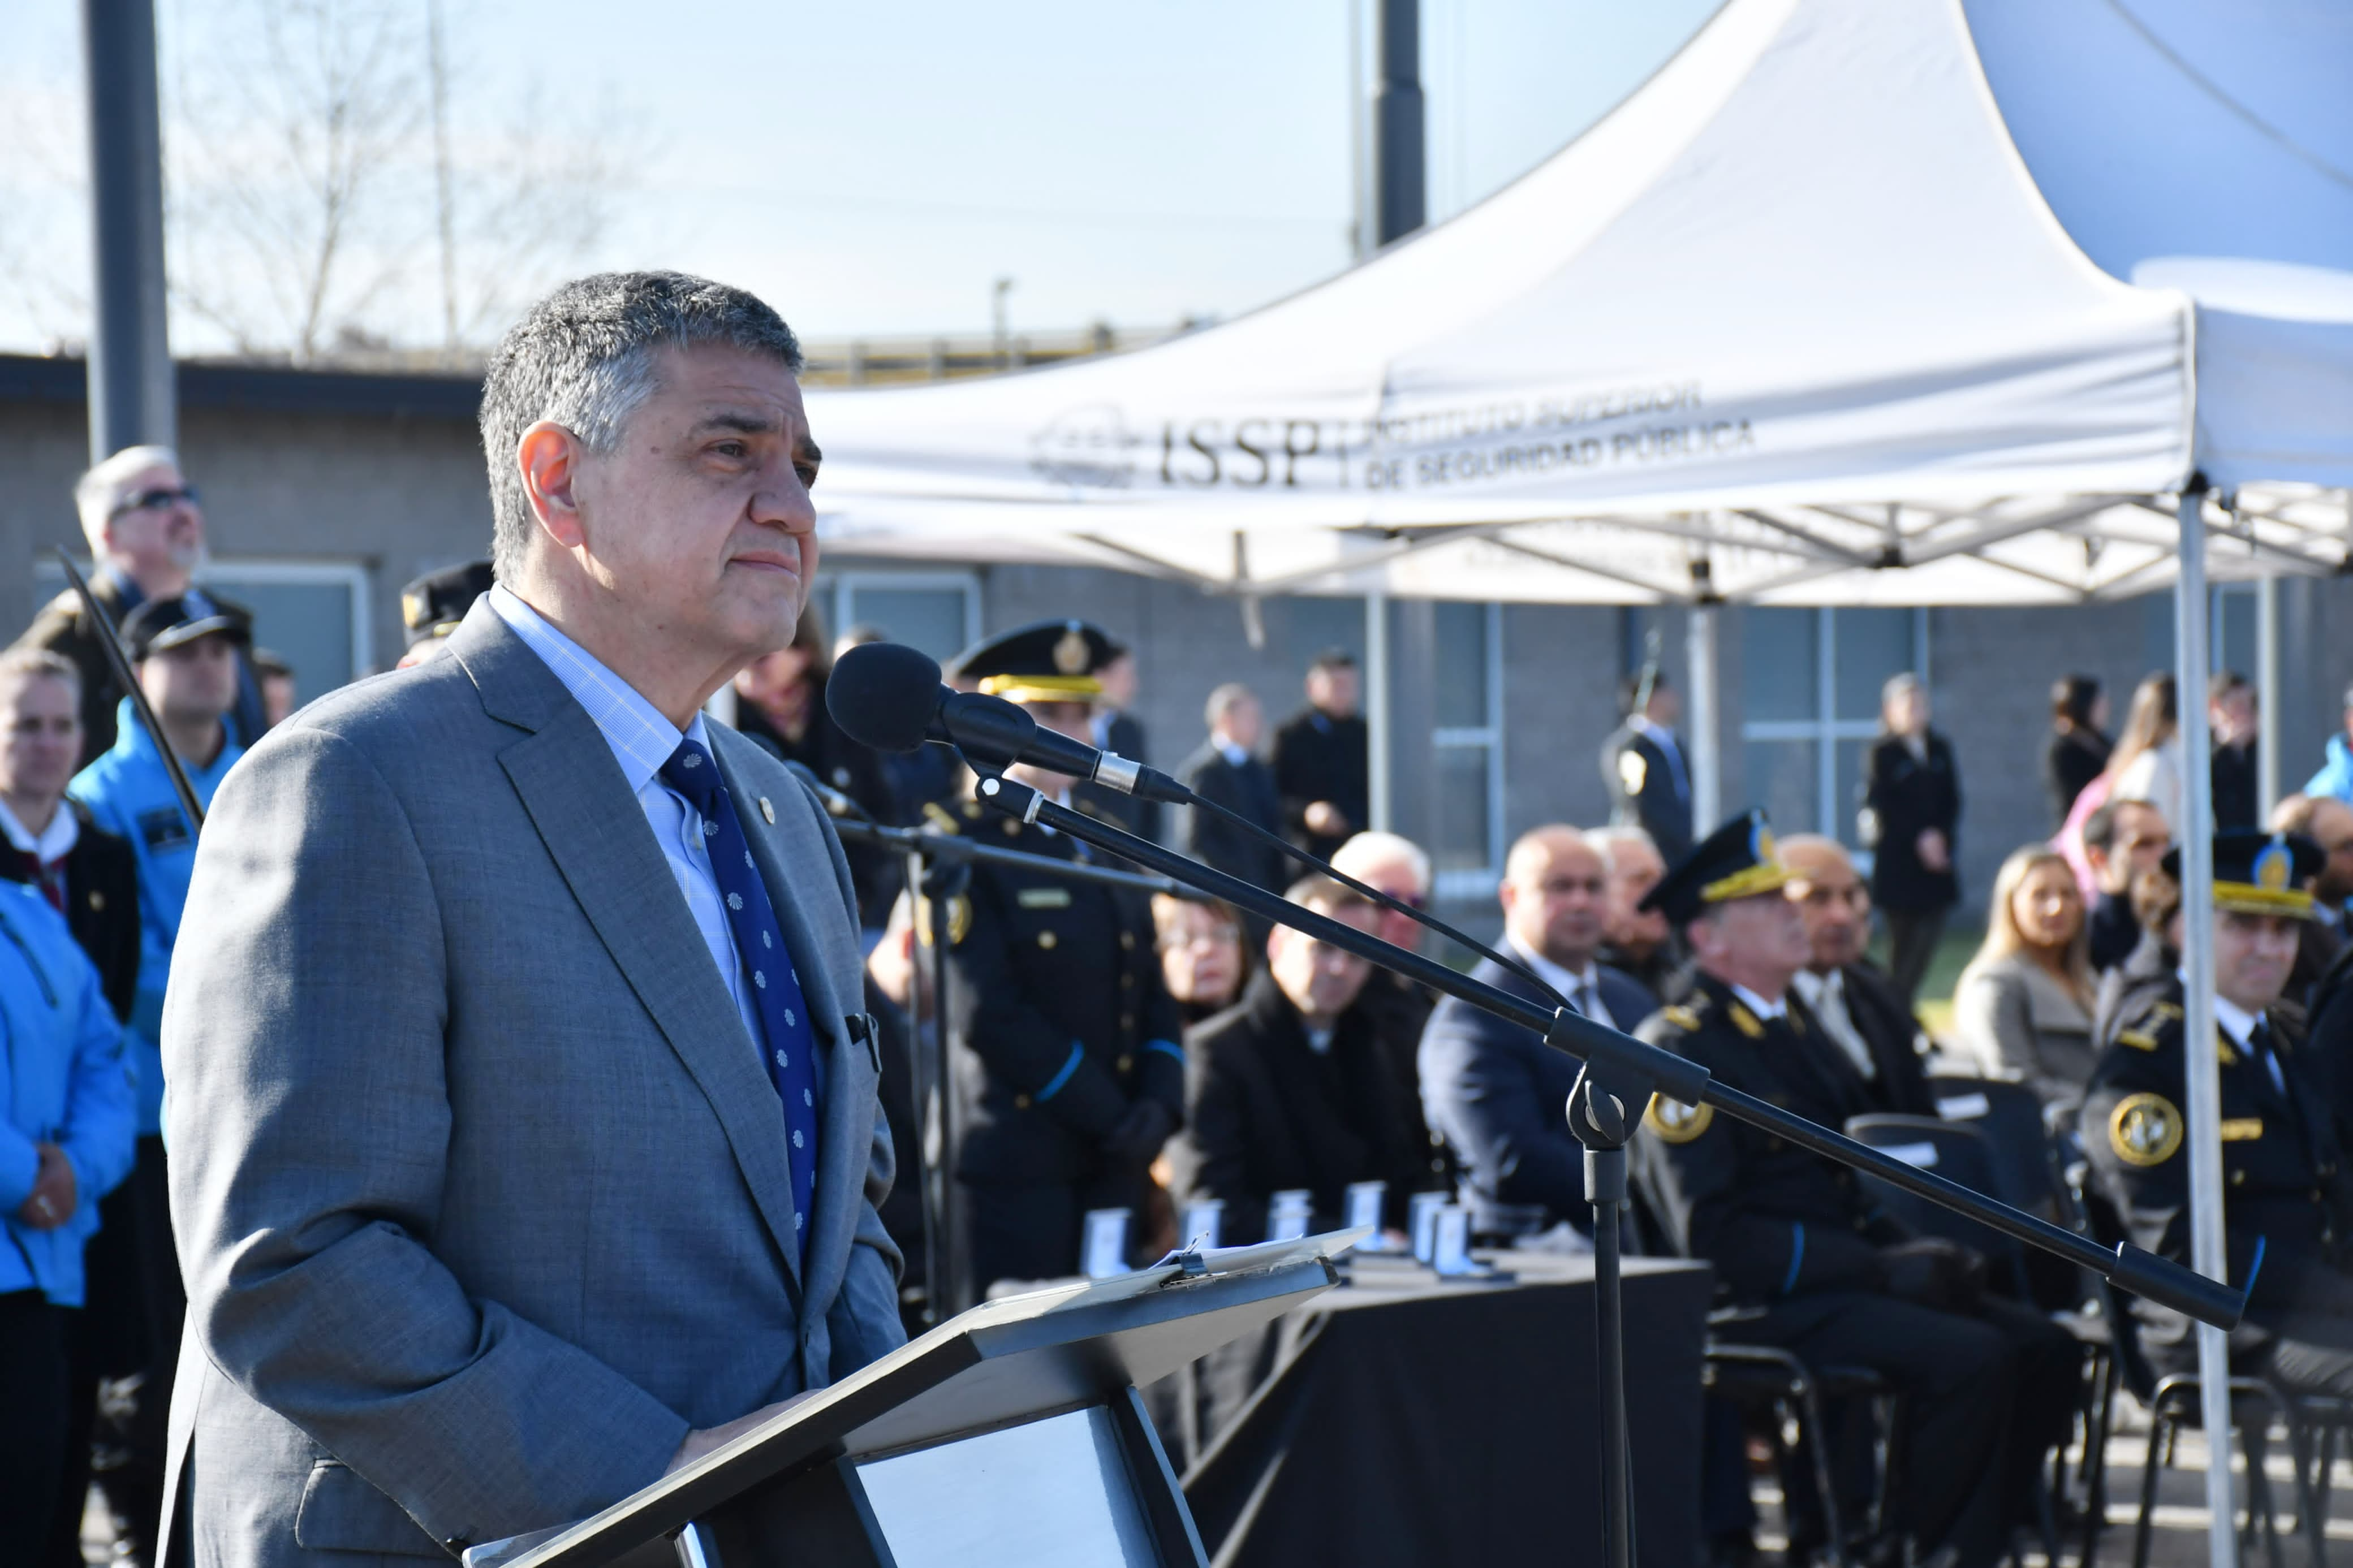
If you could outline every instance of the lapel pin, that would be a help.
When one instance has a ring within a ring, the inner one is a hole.
[[[760,811],[766,823],[773,826],[776,820],[774,808],[768,797],[761,796],[758,801]]]

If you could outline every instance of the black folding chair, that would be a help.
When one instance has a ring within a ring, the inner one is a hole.
[[[1850,1137],[1984,1194],[2010,1201],[2001,1186],[1985,1134],[1968,1122],[1905,1115],[1876,1113],[1850,1119],[1844,1129]],[[1967,1245],[1987,1257],[1991,1276],[2000,1289],[2022,1301],[2031,1300],[2021,1243],[1866,1173],[1859,1179],[1872,1200],[1913,1231],[1924,1236],[1941,1237]]]
[[[1784,1426],[1796,1427],[1796,1446],[1804,1449],[1809,1461],[1805,1477],[1820,1513],[1828,1568],[1848,1568],[1853,1549],[1874,1542],[1888,1529],[1893,1488],[1899,1465],[1900,1397],[1880,1375],[1865,1368],[1826,1365],[1811,1370],[1787,1349],[1720,1340],[1712,1335],[1705,1350],[1704,1382],[1710,1394],[1749,1409],[1763,1408],[1770,1418],[1766,1424],[1783,1488],[1785,1517],[1795,1519],[1792,1482],[1799,1476]],[[1875,1482],[1868,1515],[1858,1529],[1850,1530],[1840,1510],[1832,1477],[1832,1432],[1823,1415],[1827,1401],[1862,1399],[1871,1402],[1878,1435]],[[1737,1332],[1738,1313],[1718,1313],[1711,1321],[1725,1331]]]

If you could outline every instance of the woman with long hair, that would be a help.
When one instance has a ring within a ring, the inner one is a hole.
[[[2126,723],[2103,775],[2111,782],[2107,799],[2144,801],[2157,807],[2178,837],[2182,829],[2183,776],[2176,681],[2170,674],[2153,674],[2144,679],[2136,689]]]
[[[1985,941],[1961,976],[1955,996],[1955,1028],[1962,1044],[1988,1074],[2023,1080],[2047,1103],[2079,1104],[2095,1058],[2092,1039],[2094,985],[2089,964],[2086,910],[2072,872],[2062,855],[2037,844],[2014,851],[2002,864],[1994,885]]]

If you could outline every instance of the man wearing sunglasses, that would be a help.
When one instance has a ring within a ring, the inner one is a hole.
[[[91,574],[91,591],[118,628],[137,607],[154,599],[183,598],[194,614],[227,616],[250,627],[251,612],[195,588],[192,574],[206,554],[206,523],[195,489],[186,482],[172,447],[139,445],[117,452],[85,472],[74,489],[76,505],[96,569]],[[43,609],[15,646],[55,650],[73,662],[82,676],[83,766],[111,750],[116,738],[117,707],[126,693],[115,679],[79,597],[69,589]],[[248,745],[266,729],[260,689],[247,647],[237,652],[237,693],[227,720],[237,745]]]

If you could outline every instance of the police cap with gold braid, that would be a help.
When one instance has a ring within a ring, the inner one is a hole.
[[[2310,920],[2314,918],[2314,900],[2308,885],[2324,866],[2326,856],[2316,842],[2302,836],[2237,828],[2217,832],[2212,840],[2213,903],[2218,910]],[[2167,852],[2162,864],[2166,874],[2179,882],[2181,872],[2179,846]]]
[[[1791,876],[1779,859],[1771,830],[1762,811],[1750,811],[1724,824],[1704,840],[1647,894],[1639,906],[1642,911],[1661,911],[1675,927],[1684,925],[1717,904],[1781,890]]]
[[[1052,619],[1028,624],[984,640],[958,654],[946,668],[948,676],[989,695],[1018,702],[1091,702],[1103,692],[1098,672],[1127,650],[1100,627],[1077,619]]]
[[[404,586],[400,603],[409,647],[431,638],[448,636],[461,623],[476,599],[489,592],[494,582],[491,562],[474,561],[427,574]]]

